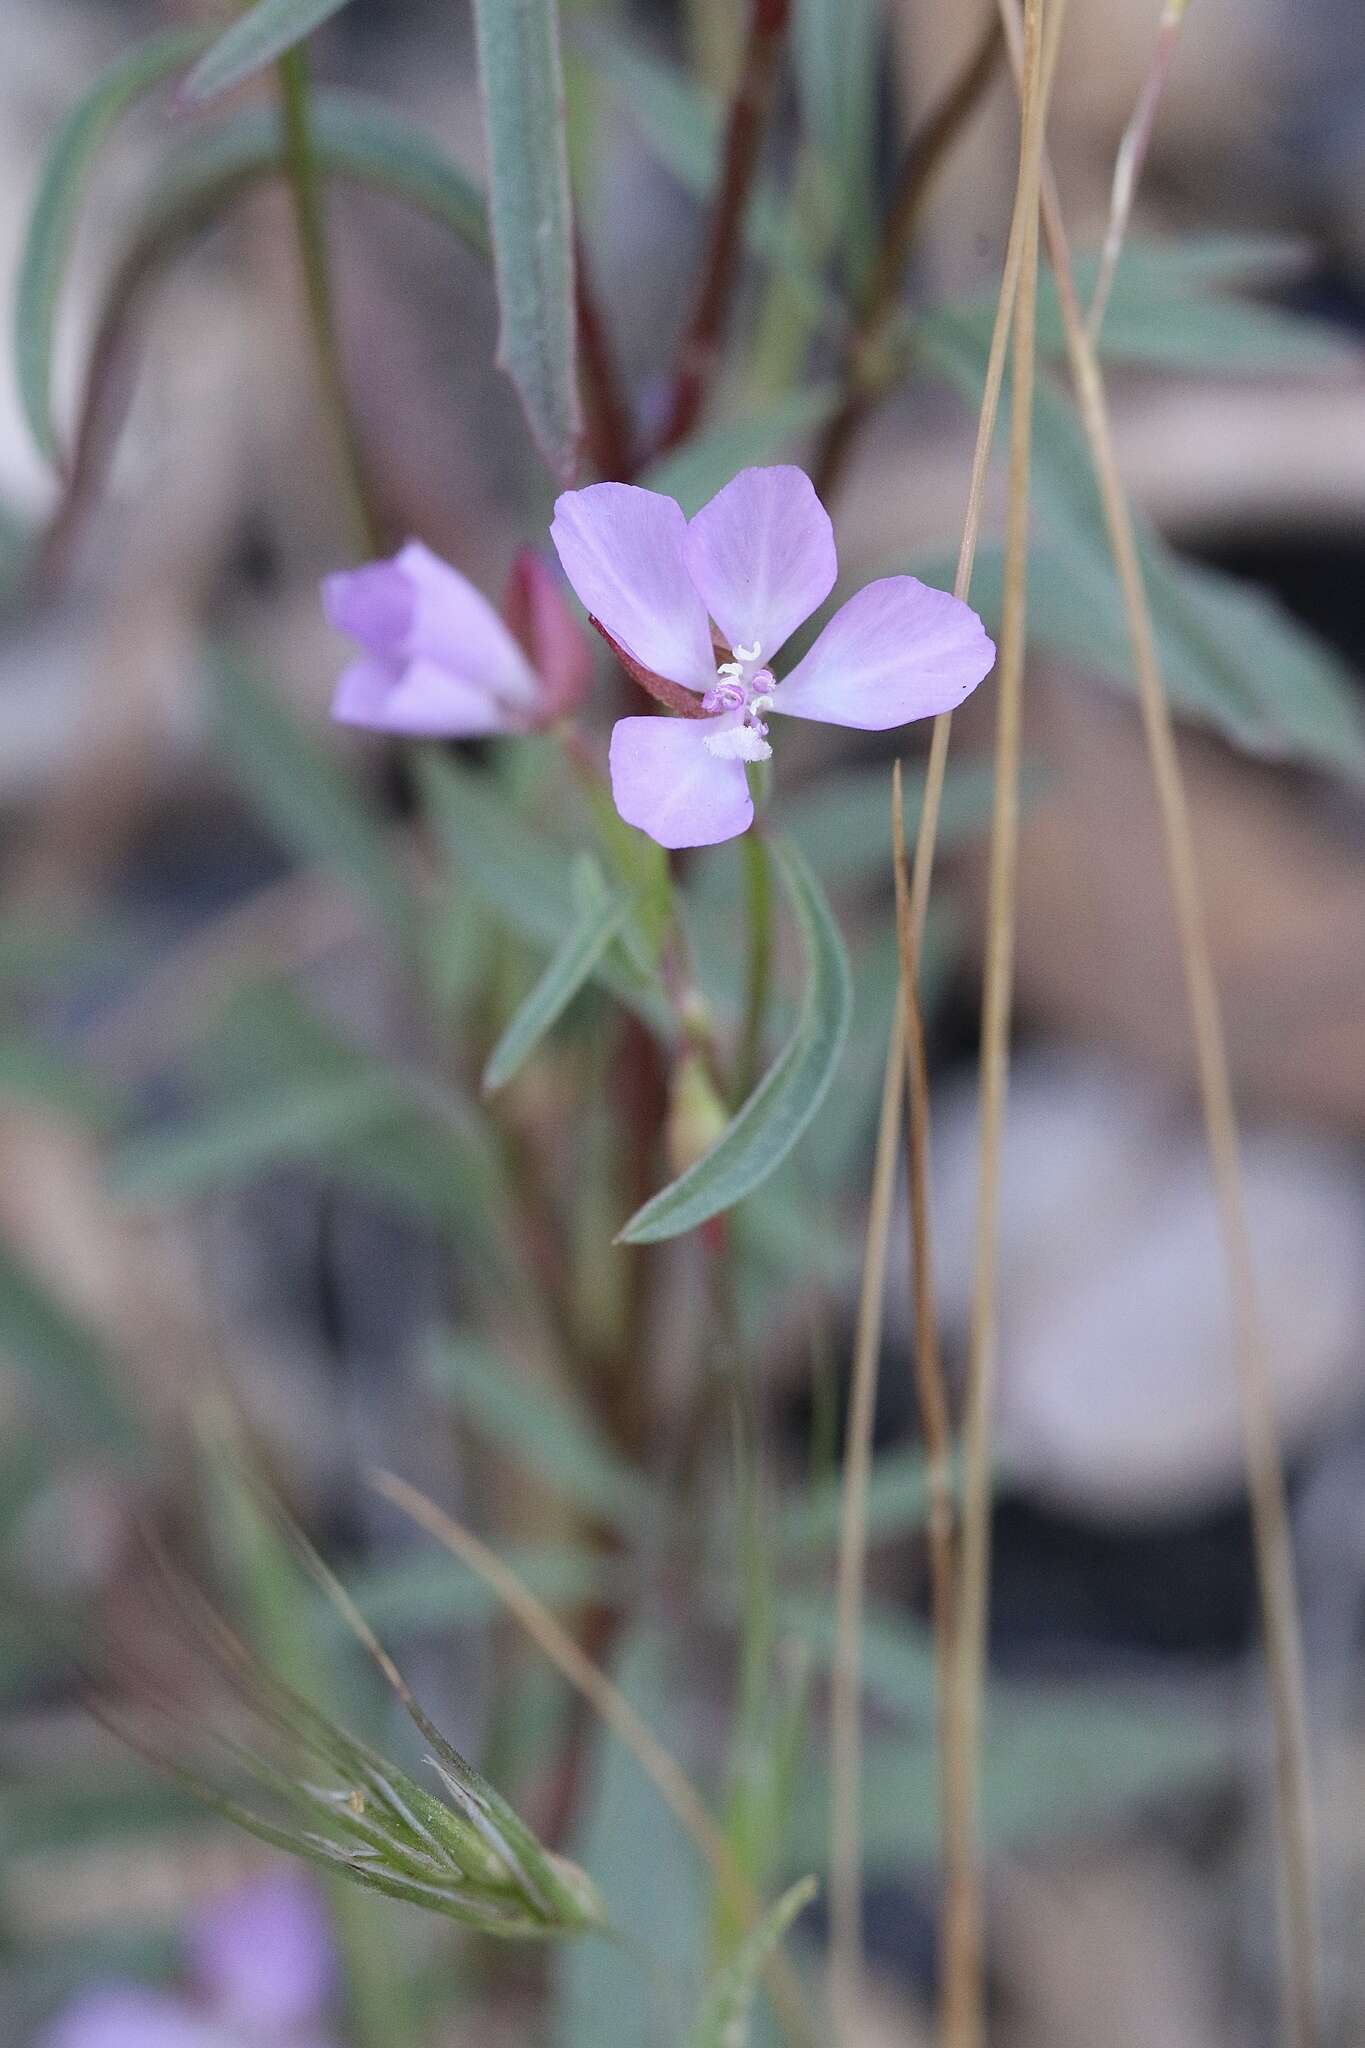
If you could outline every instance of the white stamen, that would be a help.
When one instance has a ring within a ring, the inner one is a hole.
[[[706,736],[704,742],[707,749],[718,759],[758,762],[771,758],[771,746],[757,729],[745,724],[737,724]]]
[[[759,642],[755,641],[751,648],[737,643],[733,648],[733,654],[740,663],[754,663],[760,658],[762,650]]]

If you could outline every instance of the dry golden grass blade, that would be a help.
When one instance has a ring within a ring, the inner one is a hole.
[[[865,1575],[867,1497],[891,1210],[895,1186],[905,1069],[904,1005],[898,998],[888,1041],[857,1319],[841,1500],[831,1701],[830,1912],[830,1991],[835,2043],[842,2048],[855,2044],[864,1995],[862,1908],[861,1799],[862,1730],[861,1631]]]
[[[857,1683],[865,1560],[865,1498],[891,1207],[877,1192],[893,1183],[906,1055],[904,999],[898,1000],[890,1034],[855,1340],[853,1383],[840,1529],[836,1611],[837,1650],[831,1720],[831,1983],[838,2041],[847,2037],[860,2006],[862,1973],[859,1775],[861,1752],[860,1696]],[[984,507],[984,496],[1024,246],[1023,210],[1016,204],[997,303],[954,587],[960,600],[968,597]],[[951,713],[934,719],[910,888],[909,922],[913,953],[918,954],[926,920],[951,731]],[[950,1673],[940,1678],[945,1718],[950,1711]],[[917,1199],[927,1207],[927,1192],[922,1177]],[[923,1126],[923,1157],[927,1158],[927,1120]]]
[[[1119,261],[1160,100],[1173,61],[1188,0],[1165,0],[1152,61],[1116,155],[1109,213],[1096,281],[1086,319],[1086,331],[1092,347],[1097,347],[1106,308]]]
[[[984,2031],[982,1904],[978,1808],[990,1559],[993,1414],[996,1355],[998,1206],[1011,1025],[1023,681],[1026,638],[1030,476],[1035,353],[1039,194],[1048,86],[1059,40],[1064,0],[1051,0],[1045,24],[1042,0],[1027,0],[1024,17],[1018,202],[1023,242],[1014,326],[1006,548],[1000,657],[997,670],[997,726],[980,1059],[980,1134],[971,1325],[964,1421],[962,1539],[946,1785],[943,2035],[952,2048],[978,2048]]]
[[[487,1584],[541,1652],[626,1747],[706,1861],[731,1913],[750,1932],[762,1922],[764,1908],[735,1859],[728,1841],[689,1778],[634,1707],[506,1561],[418,1489],[390,1472],[373,1473],[373,1487]],[[817,2048],[817,2037],[807,2011],[804,1990],[789,1960],[779,1949],[765,1966],[765,1979],[788,2038],[808,2048]]]
[[[938,1673],[937,1726],[945,1835],[947,1815],[942,1760],[948,1746],[949,1674],[954,1657],[956,1594],[951,1417],[939,1343],[932,1259],[929,1077],[918,989],[919,957],[911,910],[911,884],[904,826],[902,765],[897,759],[892,773],[892,835],[897,937],[904,1024],[907,1103],[907,1172],[916,1382],[920,1429],[928,1464],[928,1510],[926,1526],[932,1628]]]
[[[1238,1131],[1218,992],[1213,970],[1186,796],[1128,500],[1119,472],[1102,372],[1084,327],[1054,176],[1045,157],[1042,181],[1043,220],[1064,328],[1069,363],[1094,468],[1125,614],[1168,865],[1192,1027],[1203,1112],[1224,1245],[1242,1401],[1248,1485],[1273,1717],[1285,1984],[1285,2036],[1294,2048],[1312,2048],[1318,2037],[1319,1940],[1310,1750],[1292,1538],[1272,1385],[1257,1301],[1243,1198]],[[999,0],[1017,78],[1023,42],[1018,0]]]

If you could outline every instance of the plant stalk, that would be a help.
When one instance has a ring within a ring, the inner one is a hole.
[[[334,448],[337,472],[349,520],[362,558],[372,558],[381,552],[380,526],[372,508],[367,474],[341,364],[321,192],[312,134],[307,58],[303,45],[296,46],[279,59],[276,69],[280,100],[286,170],[293,203],[322,406]]]

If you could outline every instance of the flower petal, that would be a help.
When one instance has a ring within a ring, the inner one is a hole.
[[[716,663],[706,611],[688,575],[682,552],[688,525],[674,499],[635,486],[603,483],[560,495],[550,533],[566,575],[587,610],[641,665],[694,690],[706,690],[714,682]]]
[[[334,1985],[335,1955],[328,1916],[318,1892],[305,1879],[283,1871],[243,1886],[202,1913],[191,1933],[190,1948],[195,1977],[216,2012],[255,2033],[280,2033],[316,2019],[324,2009]]]
[[[93,1989],[68,2006],[42,2038],[41,2048],[227,2048],[229,2032],[195,2013],[187,2004],[169,1995],[135,1986],[112,1984],[104,1988]]]
[[[721,721],[647,716],[622,719],[614,727],[610,749],[611,790],[621,817],[670,849],[716,844],[744,832],[752,821],[753,806],[742,761],[719,759],[708,750],[705,740]]]
[[[494,607],[465,577],[420,542],[410,541],[394,559],[413,592],[412,620],[403,651],[411,661],[427,660],[438,664],[463,681],[486,689],[510,707],[531,711],[537,707],[541,691],[532,666]]]
[[[905,575],[874,581],[852,597],[836,612],[801,662],[775,689],[773,712],[865,730],[888,730],[922,717],[954,709],[991,670],[996,651],[975,612],[951,595]]]
[[[769,662],[791,634],[828,596],[838,573],[832,525],[806,473],[792,465],[744,469],[697,513],[687,527],[683,556],[695,587],[733,649],[759,644],[763,662]]]
[[[338,722],[410,737],[477,738],[520,728],[514,717],[488,690],[462,679],[430,661],[415,661],[398,671],[378,661],[358,662],[342,674],[332,701],[331,716]]]
[[[324,579],[322,590],[324,611],[331,626],[382,660],[401,652],[411,628],[415,609],[415,591],[396,560],[369,562],[355,570],[337,573]]]

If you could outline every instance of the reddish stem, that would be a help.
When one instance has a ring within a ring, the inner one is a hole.
[[[881,381],[881,358],[887,329],[895,308],[909,252],[937,173],[991,82],[1004,46],[999,20],[993,13],[961,72],[907,143],[884,221],[877,260],[856,318],[845,357],[843,397],[825,432],[814,465],[814,484],[822,499],[831,495]]]
[[[588,427],[588,447],[595,467],[603,480],[629,481],[638,468],[634,453],[634,429],[582,238],[577,239],[575,253],[575,288],[578,335]]]
[[[661,453],[686,438],[701,413],[718,361],[738,267],[744,217],[775,88],[779,60],[790,11],[790,0],[752,0],[749,28],[739,80],[729,112],[719,187],[701,269],[701,286],[680,352],[669,415],[658,447]]]

